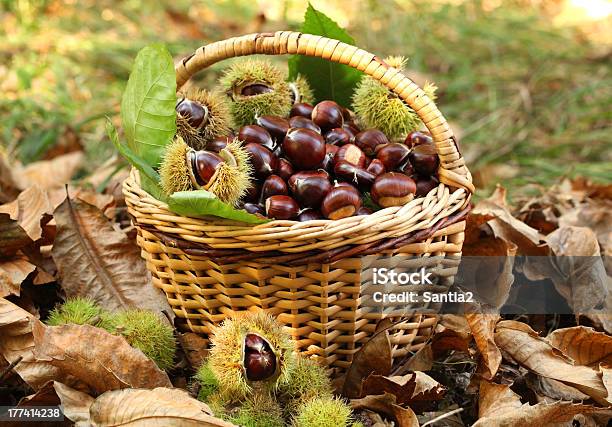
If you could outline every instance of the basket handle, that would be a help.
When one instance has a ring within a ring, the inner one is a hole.
[[[176,65],[177,91],[197,72],[219,61],[234,57],[256,54],[274,55],[289,54],[297,54],[317,57],[353,67],[378,80],[405,101],[418,115],[432,135],[441,162],[438,173],[440,181],[449,186],[465,188],[470,194],[474,192],[471,175],[458,148],[456,140],[447,122],[432,100],[412,80],[371,53],[339,41],[321,36],[289,31],[279,31],[274,33],[259,33],[246,35],[212,43],[199,48],[191,55],[185,58]]]

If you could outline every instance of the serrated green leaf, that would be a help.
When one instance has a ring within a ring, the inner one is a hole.
[[[299,73],[306,78],[313,90],[316,102],[331,99],[343,106],[349,106],[355,87],[361,78],[363,74],[354,68],[319,58],[310,57],[299,55],[293,55],[289,60],[289,79],[295,79]],[[303,33],[319,35],[338,40],[351,45],[355,44],[353,38],[334,21],[321,12],[317,10],[309,3],[301,29]]]
[[[138,54],[121,101],[121,118],[127,142],[132,151],[146,161],[150,166],[155,167],[159,165],[164,148],[172,139],[176,132],[175,106],[176,102],[176,79],[172,57],[165,47],[159,43],[143,48]]]
[[[107,116],[106,129],[109,138],[121,155],[132,165],[137,168],[140,172],[154,182],[159,182],[159,174],[146,162],[141,157],[137,155],[126,145],[120,142],[117,131],[108,117]]]
[[[183,215],[195,217],[210,216],[216,216],[242,222],[253,224],[258,224],[268,222],[269,220],[261,218],[255,215],[247,213],[246,211],[236,209],[229,205],[220,201],[214,194],[204,190],[197,190],[195,191],[186,191],[176,192],[171,195],[167,202],[170,209],[174,212]]]

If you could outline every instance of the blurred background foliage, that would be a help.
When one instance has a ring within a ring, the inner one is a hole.
[[[408,74],[419,84],[432,79],[439,87],[438,105],[458,135],[478,188],[488,190],[499,181],[511,189],[511,194],[526,195],[565,176],[581,175],[597,181],[612,182],[612,33],[612,4],[605,0],[578,1],[574,0],[446,0],[324,0],[311,3],[349,30],[359,46],[382,56],[392,54],[409,56]],[[250,32],[299,28],[307,3],[303,1],[227,0],[203,1],[85,0],[0,0],[0,142],[12,160],[27,163],[84,147],[92,169],[115,153],[103,130],[105,115],[118,124],[119,101],[136,51],[154,41],[164,41],[177,60],[204,43]],[[212,82],[220,66],[203,76],[206,82]]]

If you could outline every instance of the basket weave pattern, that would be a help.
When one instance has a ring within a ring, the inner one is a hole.
[[[425,197],[415,199],[403,206],[386,208],[367,216],[355,216],[339,220],[291,221],[273,221],[255,226],[215,217],[191,218],[172,213],[165,204],[157,200],[140,188],[138,174],[134,171],[124,183],[126,202],[138,230],[138,242],[155,286],[164,291],[183,328],[207,336],[212,327],[236,311],[266,309],[287,326],[301,350],[317,356],[330,367],[346,368],[357,350],[374,332],[383,315],[366,310],[361,304],[364,255],[379,257],[391,255],[460,257],[465,225],[464,219],[474,187],[451,130],[434,103],[411,80],[370,53],[346,44],[319,36],[290,32],[278,32],[273,34],[254,34],[221,41],[200,48],[176,67],[178,89],[195,73],[223,59],[252,54],[299,54],[319,57],[354,67],[382,82],[414,109],[432,134],[440,159],[439,177],[440,185]],[[390,320],[399,320],[388,330],[396,358],[423,346],[436,323],[436,316],[430,312]],[[452,284],[452,272],[437,284],[441,291]]]

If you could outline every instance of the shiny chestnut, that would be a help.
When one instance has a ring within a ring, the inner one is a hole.
[[[416,145],[410,152],[409,157],[410,162],[416,173],[427,176],[428,175],[432,175],[436,173],[439,165],[439,160],[435,146],[428,144]]]
[[[438,179],[432,176],[427,177],[417,177],[416,182],[416,194],[418,197],[422,197],[426,196],[429,192],[438,187],[439,183]]]
[[[248,85],[241,89],[241,95],[246,96],[254,96],[266,93],[272,92],[273,90],[272,88],[267,85],[258,83],[254,84]]]
[[[284,180],[287,181],[294,174],[294,170],[293,167],[289,161],[283,158],[280,158],[277,165],[277,169],[276,173]]]
[[[312,209],[305,209],[300,213],[297,220],[301,222],[313,220],[323,219],[323,217],[320,211]]]
[[[356,215],[360,216],[364,216],[369,215],[373,213],[373,210],[367,207],[363,206],[357,210]]]
[[[276,195],[268,198],[265,202],[266,216],[280,220],[285,220],[297,218],[300,210],[298,204],[292,197],[284,195]]]
[[[297,103],[292,106],[289,116],[292,117],[296,116],[300,116],[311,119],[313,108],[315,108],[311,105],[307,103]]]
[[[305,171],[303,172],[299,172],[295,178],[291,179],[290,178],[292,194],[300,205],[301,206],[307,208],[319,208],[322,201],[332,188],[332,184],[330,182],[328,177],[316,171]]]
[[[364,191],[368,191],[377,177],[375,175],[360,167],[354,165],[345,161],[340,161],[335,164],[334,171],[335,176],[340,180],[351,183],[359,187],[360,190]]]
[[[375,176],[381,175],[382,174],[386,172],[384,165],[381,160],[377,159],[373,159],[367,167],[366,170]]]
[[[360,148],[353,144],[348,144],[341,146],[335,156],[334,161],[336,163],[343,161],[345,161],[349,163],[362,168],[365,167],[366,161],[366,155]]]
[[[404,164],[408,160],[409,151],[408,147],[403,144],[397,143],[391,143],[379,147],[376,151],[376,158],[382,162],[384,166],[387,171],[392,171]]]
[[[218,154],[208,151],[203,150],[199,151],[195,151],[191,150],[189,153],[193,173],[193,177],[199,186],[206,187],[214,177],[217,170],[225,161]]]
[[[282,148],[286,157],[297,170],[312,170],[321,167],[323,161],[325,156],[325,143],[323,137],[319,134],[311,129],[297,128],[290,128],[283,142]]]
[[[416,192],[416,185],[413,179],[403,174],[395,172],[389,172],[377,177],[372,186],[370,193],[373,201],[381,207],[402,206],[412,200]]]
[[[251,203],[245,203],[243,207],[244,210],[249,213],[258,215],[265,216],[265,210],[263,206],[259,204]]]
[[[330,144],[340,146],[347,144],[352,143],[354,139],[354,135],[348,131],[343,128],[335,128],[328,131],[325,135],[325,140],[327,144]]]
[[[362,149],[366,155],[371,157],[375,156],[376,152],[376,147],[389,143],[388,139],[384,133],[377,129],[367,129],[355,135],[355,145]]]
[[[314,123],[311,119],[305,117],[299,116],[295,116],[290,118],[289,123],[291,128],[301,128],[310,129],[320,134],[322,129]]]
[[[334,128],[342,127],[344,122],[342,109],[335,101],[320,101],[313,109],[311,116],[312,121],[324,131],[327,131]]]
[[[282,178],[277,175],[272,175],[268,176],[262,185],[261,196],[261,200],[264,201],[270,197],[276,195],[288,195],[288,188],[286,182]]]
[[[227,144],[231,141],[231,137],[229,136],[218,136],[211,140],[206,144],[206,150],[218,153],[227,146]]]
[[[175,108],[177,113],[187,120],[188,124],[194,128],[198,129],[207,123],[208,110],[198,102],[184,98],[178,102]]]
[[[279,143],[282,142],[286,134],[290,127],[289,122],[287,119],[275,116],[267,115],[263,115],[265,116],[258,117],[256,121],[258,125],[266,129],[273,139]]]
[[[246,203],[258,203],[260,198],[261,190],[261,185],[256,182],[251,181],[250,186],[249,186],[245,195],[242,200]]]
[[[278,158],[269,149],[262,145],[255,143],[249,143],[244,146],[244,148],[249,154],[255,177],[262,180],[275,172],[278,162]]]
[[[362,204],[361,197],[357,189],[347,184],[336,186],[329,192],[322,202],[321,211],[324,216],[329,219],[335,220],[351,216],[355,214]]]
[[[407,135],[404,142],[408,147],[412,148],[418,145],[427,144],[433,145],[433,138],[429,132],[417,131],[413,131]]]
[[[238,139],[246,143],[256,143],[262,145],[270,150],[274,150],[275,144],[270,134],[264,127],[257,125],[245,125],[240,128],[238,132]]]

